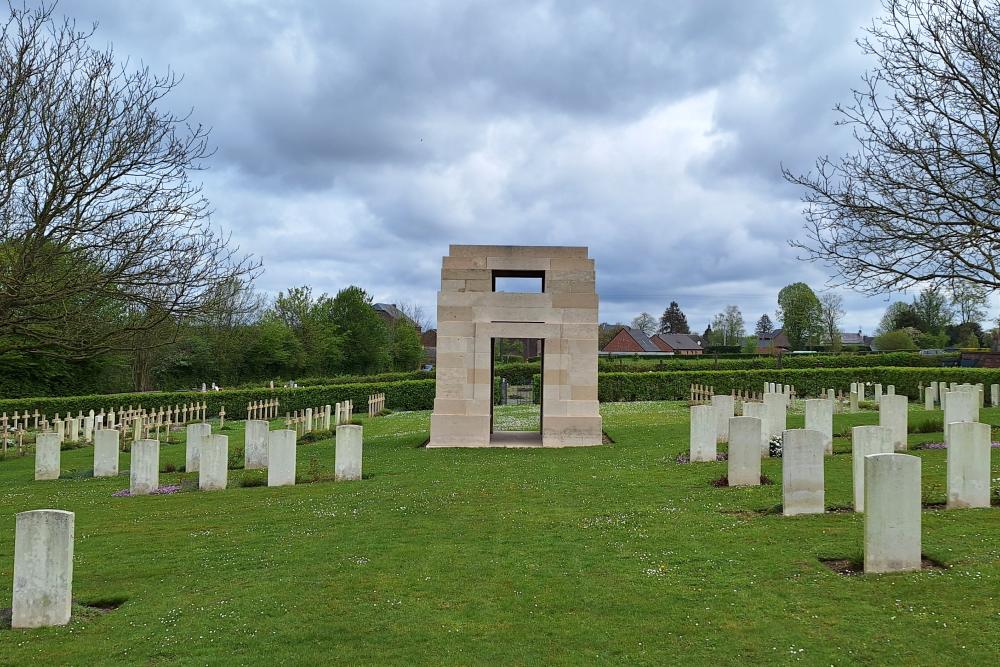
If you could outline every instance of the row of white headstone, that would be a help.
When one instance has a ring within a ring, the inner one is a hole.
[[[32,628],[67,624],[71,615],[75,515],[71,512],[47,509],[23,512],[16,515],[12,624],[13,628]],[[245,452],[245,468],[268,469],[268,486],[295,485],[296,465],[296,432],[289,430],[269,431],[269,422],[250,419],[246,425]],[[188,425],[186,450],[187,471],[199,471],[199,488],[204,491],[226,489],[228,474],[228,436],[212,434],[209,424]],[[140,440],[133,443],[130,470],[130,495],[147,495],[159,488],[159,440]],[[337,428],[335,450],[335,479],[339,481],[362,479],[362,426],[342,425]],[[118,474],[118,430],[103,429],[98,431],[95,446],[95,476],[107,476],[97,475],[99,455],[108,459],[102,461],[102,473]],[[59,475],[59,443],[53,434],[41,434],[53,437],[42,440],[42,448],[36,452],[36,479],[54,479]]]
[[[865,538],[865,572],[903,571],[920,568],[920,458],[895,454],[907,450],[907,402],[905,396],[884,395],[880,402],[880,426],[857,426],[852,429],[854,511],[866,511]],[[944,432],[947,449],[947,508],[990,507],[991,426],[979,423],[979,400],[974,392],[960,389],[946,394]],[[770,399],[765,394],[764,416],[727,417],[725,433],[720,430],[720,415],[730,412],[725,399],[717,405],[691,407],[692,461],[715,461],[715,438],[728,440],[728,485],[733,486],[752,486],[760,484],[761,458],[767,455],[767,429],[785,421],[784,403],[779,393]],[[825,512],[824,456],[832,452],[832,402],[825,399],[806,400],[806,429],[782,430],[782,456],[783,514],[792,515]],[[776,423],[769,418],[776,414],[781,416]],[[744,404],[744,415],[752,404]],[[814,407],[810,424],[810,404]],[[699,439],[696,457],[696,432]]]
[[[246,424],[244,450],[244,469],[268,469],[268,486],[283,486],[295,483],[296,455],[296,433],[290,430],[269,431],[269,422],[261,420],[248,420]],[[188,424],[185,458],[185,471],[199,473],[199,487],[203,490],[226,489],[228,473],[228,436],[211,434],[211,424]],[[141,439],[133,442],[130,466],[130,495],[147,495],[159,488],[159,440]],[[339,480],[361,479],[362,426],[342,425],[336,429],[335,478]],[[103,428],[95,433],[94,460],[94,477],[111,477],[119,475],[119,431]],[[36,444],[35,461],[35,480],[57,480],[61,471],[61,444],[56,434],[39,434]]]

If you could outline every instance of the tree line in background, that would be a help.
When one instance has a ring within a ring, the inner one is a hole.
[[[909,302],[895,302],[888,307],[875,334],[872,348],[884,351],[954,347],[967,348],[995,347],[997,330],[987,331],[982,327],[987,315],[989,288],[956,280],[948,290],[927,287]],[[748,335],[744,318],[738,305],[728,305],[714,317],[701,335],[705,347],[719,350],[753,352],[764,346],[759,343],[781,329],[792,350],[826,350],[836,352],[843,350],[842,323],[845,313],[842,296],[832,292],[815,293],[806,283],[796,282],[779,290],[774,321],[766,312],[757,320],[752,335]],[[671,301],[658,322],[649,313],[643,312],[631,321],[630,326],[647,334],[691,333],[686,317],[676,301]],[[599,343],[603,347],[626,324],[605,324],[601,326]]]
[[[326,294],[314,295],[308,286],[286,290],[270,300],[248,288],[232,290],[215,302],[213,310],[198,318],[164,322],[145,332],[132,349],[104,353],[82,360],[9,351],[0,355],[0,388],[7,396],[54,395],[200,388],[202,383],[231,386],[254,382],[279,381],[316,375],[371,374],[387,371],[417,370],[425,358],[418,328],[410,318],[419,319],[419,313],[408,307],[409,315],[387,323],[373,308],[371,297],[361,287],[349,286],[332,297]]]

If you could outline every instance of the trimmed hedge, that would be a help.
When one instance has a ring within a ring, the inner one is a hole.
[[[299,387],[316,386],[327,386],[347,384],[361,384],[391,382],[408,380],[435,379],[434,371],[418,371],[389,372],[369,375],[349,375],[322,377],[308,377],[295,381]]]
[[[58,397],[13,399],[0,401],[0,411],[12,415],[15,410],[21,412],[38,410],[52,418],[56,412],[64,416],[69,410],[73,412],[106,409],[142,405],[148,408],[195,402],[206,401],[209,416],[216,416],[221,406],[225,406],[227,418],[245,419],[247,403],[277,397],[280,402],[279,414],[353,399],[356,409],[367,411],[367,400],[371,394],[386,393],[386,408],[394,410],[424,410],[432,408],[435,392],[435,380],[429,379],[389,382],[361,383],[289,388],[234,389],[211,392],[158,392]]]
[[[687,400],[690,393],[690,384],[700,384],[714,387],[716,392],[727,394],[732,391],[761,392],[766,381],[793,385],[799,395],[816,396],[823,390],[830,388],[847,392],[852,382],[880,383],[884,385],[895,385],[896,394],[904,394],[914,400],[920,399],[920,384],[927,386],[933,381],[981,383],[987,386],[1000,382],[1000,369],[873,367],[869,368],[827,368],[770,370],[621,373],[599,373],[599,401]]]

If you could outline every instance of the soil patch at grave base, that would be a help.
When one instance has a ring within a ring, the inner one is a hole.
[[[729,488],[728,477],[726,474],[721,477],[710,481],[709,484],[714,487],[721,488]],[[773,485],[774,481],[765,475],[760,475],[760,485]],[[736,489],[741,487],[732,487]]]
[[[864,575],[863,561],[848,559],[820,558],[819,561],[831,570],[844,576],[853,576]],[[922,560],[921,571],[942,571],[947,569],[947,566],[940,562],[923,555]]]
[[[114,611],[128,600],[124,597],[110,597],[85,601],[74,600],[72,604],[70,623],[81,620],[88,620]],[[0,630],[12,629],[12,608],[1,608],[0,613]]]
[[[602,444],[615,444],[615,440],[609,436],[607,432],[602,431]]]

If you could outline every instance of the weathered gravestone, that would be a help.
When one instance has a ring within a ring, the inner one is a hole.
[[[744,416],[731,418],[729,425],[728,486],[756,486],[760,485],[761,467],[761,439],[762,429],[761,420],[753,417]]]
[[[690,462],[700,462],[715,461],[717,448],[717,429],[715,417],[716,411],[712,405],[696,405],[690,407]]]
[[[823,433],[802,429],[784,430],[782,447],[783,514],[787,516],[810,513],[823,513],[825,509],[824,453]]]
[[[50,509],[20,512],[16,516],[14,552],[14,567],[11,626],[15,628],[33,628],[65,625],[70,621],[72,590],[74,534],[75,516],[73,512]]]
[[[268,486],[273,487],[294,485],[296,480],[296,433],[292,430],[275,430],[268,433]]]
[[[894,449],[891,431],[881,426],[866,425],[852,427],[852,462],[853,484],[853,497],[854,511],[859,512],[864,512],[865,462],[865,457],[871,455],[893,453]]]
[[[339,481],[344,480],[362,480],[362,459],[363,431],[361,426],[355,425],[344,425],[337,428],[335,451],[335,479]]]
[[[947,451],[947,508],[990,507],[991,463],[991,430],[988,424],[969,422],[955,422],[950,425],[949,440]]]
[[[865,515],[864,538],[864,569],[866,573],[904,572],[921,569],[921,458],[910,455],[891,453],[865,456]]]

